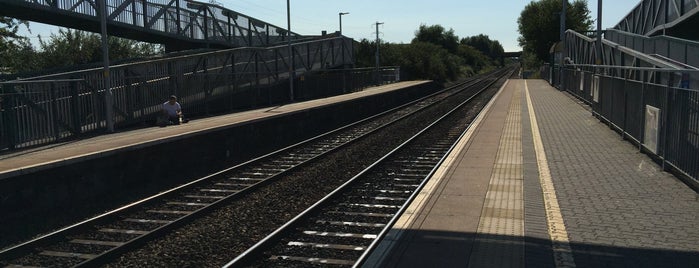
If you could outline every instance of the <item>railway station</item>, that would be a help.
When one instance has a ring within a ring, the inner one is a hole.
[[[0,267],[633,267],[697,267],[699,261],[699,44],[695,40],[699,2],[688,0],[643,0],[616,27],[595,33],[561,32],[561,42],[551,47],[551,60],[533,78],[518,64],[511,64],[452,83],[402,79],[400,67],[355,68],[354,40],[340,34],[304,36],[214,4],[185,1],[120,1],[106,15],[108,27],[117,35],[166,43],[169,51],[193,51],[152,60],[109,66],[109,83],[102,80],[102,67],[2,82],[0,178]],[[71,5],[0,0],[0,15],[99,32],[98,6]],[[155,126],[163,96],[177,95],[190,122],[178,125]],[[111,116],[103,101],[111,93]],[[164,21],[177,18],[175,26]]]

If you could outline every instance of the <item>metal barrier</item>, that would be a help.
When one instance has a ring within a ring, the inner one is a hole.
[[[67,80],[49,80],[8,83],[1,83],[0,88],[0,149],[26,147],[54,142],[58,140],[102,127],[103,118],[97,118],[103,113],[95,113],[91,111],[103,110],[104,104],[97,91],[92,94],[79,93],[78,88],[85,81],[78,79],[69,79]]]
[[[689,178],[688,182],[695,187],[699,186],[699,90],[696,84],[691,88],[683,79],[683,73],[675,70],[652,68],[637,68],[617,66],[582,66],[568,65],[562,72],[562,89],[576,96],[590,105],[594,114],[628,139],[638,145],[640,149],[661,161],[664,168],[673,170],[684,177]],[[617,76],[613,73],[625,73],[626,75]]]
[[[152,122],[160,111],[162,103],[171,95],[177,95],[187,116],[204,116],[287,102],[290,97],[288,47],[266,48],[243,48],[147,61],[110,67],[109,77],[114,101],[115,127],[122,128]],[[0,111],[0,150],[14,149],[46,144],[82,135],[106,130],[105,99],[104,81],[102,68],[93,69],[5,82],[0,82]],[[342,69],[341,66],[351,66],[354,57],[352,53],[352,40],[345,38],[333,38],[320,41],[295,44],[293,50],[295,61],[294,94],[295,100],[311,99],[350,92],[377,84],[375,69]],[[384,78],[379,84],[399,81],[399,67],[383,67],[378,76]]]

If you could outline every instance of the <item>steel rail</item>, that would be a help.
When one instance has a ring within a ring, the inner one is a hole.
[[[176,197],[180,193],[225,176],[236,170],[241,170],[262,162],[273,157],[323,139],[369,122],[391,114],[396,113],[415,105],[421,106],[419,109],[409,112],[355,138],[308,159],[284,170],[271,175],[268,179],[262,180],[197,210],[191,212],[187,215],[176,219],[146,233],[127,241],[116,247],[83,261],[78,265],[87,266],[102,263],[109,258],[139,244],[146,242],[150,238],[156,237],[195,219],[199,215],[216,208],[238,196],[271,182],[282,175],[311,161],[351,143],[382,128],[392,124],[447,98],[443,97],[425,105],[420,105],[421,102],[429,102],[429,99],[442,94],[450,96],[462,91],[456,85],[387,111],[359,121],[343,127],[303,141],[232,167],[212,174],[142,200],[124,206],[32,240],[7,249],[0,252],[0,259],[10,260],[30,254],[34,249],[44,247],[53,243],[65,242],[66,234],[79,231],[84,228],[89,228],[89,226],[108,224],[115,221],[124,214],[133,213],[144,207],[152,205],[165,199]],[[472,79],[461,84],[474,83]]]
[[[458,110],[462,108],[487,89],[498,80],[508,75],[499,75],[498,78],[490,82],[475,94],[459,104],[448,112],[421,130],[416,134],[388,153],[327,195],[299,214],[282,226],[228,263],[223,267],[238,267],[250,265],[258,257],[273,244],[281,240],[284,235],[291,230],[298,227],[300,223],[325,207],[329,203],[335,200],[361,179],[383,163],[397,152],[405,148],[409,144],[428,131],[434,126]],[[370,251],[376,246],[378,242],[385,234],[407,207],[407,206],[415,197],[419,191],[423,187],[427,180],[423,179],[421,183],[402,206],[393,216],[386,226],[373,241],[360,258],[355,263],[361,263]],[[429,178],[439,166],[436,164],[425,178]],[[439,159],[438,164],[442,162],[448,153],[446,153]],[[448,150],[453,150],[453,145],[451,145]],[[512,71],[508,73],[511,75]]]

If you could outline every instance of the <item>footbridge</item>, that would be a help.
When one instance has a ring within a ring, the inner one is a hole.
[[[699,16],[696,15],[699,11],[699,0],[643,0],[636,7],[613,28],[614,29],[634,34],[647,36],[666,35],[695,40],[699,39],[699,32],[696,31],[696,27],[699,22]]]
[[[167,50],[172,51],[200,48],[227,48],[253,46],[271,46],[292,39],[298,39],[302,37],[285,29],[220,6],[202,2],[178,0],[35,0],[0,0],[0,15],[59,26],[100,33],[102,4],[106,4],[106,21],[109,35],[147,42],[164,44]]]
[[[206,47],[210,50],[189,50],[135,62],[110,66],[108,73],[101,68],[76,67],[70,71],[39,76],[20,74],[0,79],[0,93],[0,150],[23,148],[47,144],[104,131],[113,125],[116,130],[153,122],[167,96],[176,94],[189,116],[203,116],[346,93],[369,86],[398,80],[399,69],[394,67],[363,69],[354,69],[354,40],[337,34],[318,37],[304,37],[267,23],[219,6],[200,2],[176,0],[0,0],[0,15],[89,31],[99,31],[101,4],[106,3],[109,34],[141,41],[163,43],[172,51]]]

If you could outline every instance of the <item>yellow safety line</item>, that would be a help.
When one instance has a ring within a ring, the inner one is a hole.
[[[540,182],[542,188],[546,213],[547,222],[549,235],[552,240],[552,246],[554,257],[556,267],[576,267],[574,260],[572,250],[569,243],[569,239],[556,195],[541,137],[535,113],[533,107],[528,87],[527,81],[525,79],[525,89],[534,145],[537,160]]]

